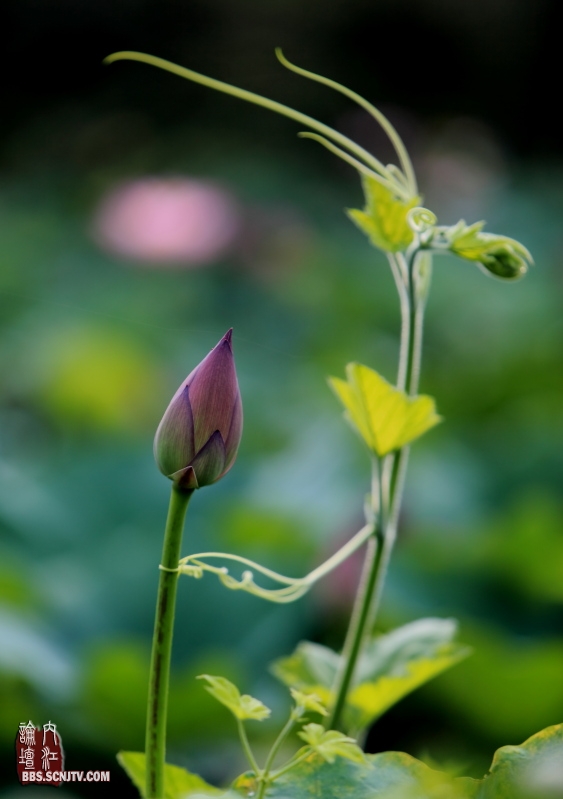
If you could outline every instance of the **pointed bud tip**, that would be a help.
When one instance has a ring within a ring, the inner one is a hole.
[[[217,348],[226,343],[232,353],[232,336],[233,328],[230,328],[224,335],[220,340],[216,346]]]

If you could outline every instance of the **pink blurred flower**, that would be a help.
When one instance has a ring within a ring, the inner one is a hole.
[[[355,552],[336,568],[323,580],[317,586],[317,597],[326,610],[339,613],[347,613],[352,607],[360,579],[365,553],[365,544]],[[350,539],[356,530],[353,526],[338,536],[326,555],[327,559]]]
[[[236,203],[228,192],[209,182],[184,178],[144,178],[122,184],[110,191],[102,200],[94,218],[94,235],[102,247],[125,258],[178,266],[204,264],[214,261],[228,249],[239,232],[240,216]]]

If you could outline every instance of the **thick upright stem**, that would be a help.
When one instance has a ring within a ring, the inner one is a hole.
[[[186,510],[193,491],[183,491],[173,486],[171,494],[163,546],[157,601],[150,668],[146,731],[146,799],[164,799],[164,774],[169,681],[177,584],[179,574],[175,570],[178,566]]]

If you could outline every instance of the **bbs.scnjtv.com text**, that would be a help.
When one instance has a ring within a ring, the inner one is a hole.
[[[44,771],[40,770],[36,771],[30,770],[22,772],[22,782],[50,783],[71,782],[110,782],[110,771],[69,771]]]

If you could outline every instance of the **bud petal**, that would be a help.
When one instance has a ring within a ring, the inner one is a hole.
[[[189,395],[188,387],[183,384],[172,400],[157,430],[154,447],[155,458],[159,467],[163,474],[170,475],[185,467],[194,458],[194,432],[193,415]]]
[[[223,474],[225,466],[225,445],[219,431],[215,431],[193,460],[191,465],[196,475],[198,483],[200,487],[211,484],[217,480]]]
[[[225,472],[229,469],[235,460],[242,434],[243,417],[242,410],[242,402],[239,394],[234,405],[230,427],[225,444]]]
[[[195,369],[191,372],[175,394],[162,419],[156,433],[154,445],[155,458],[161,472],[183,488],[192,489],[212,484],[227,472],[235,460],[242,433],[242,406],[231,346],[232,330],[229,330],[217,345]]]

